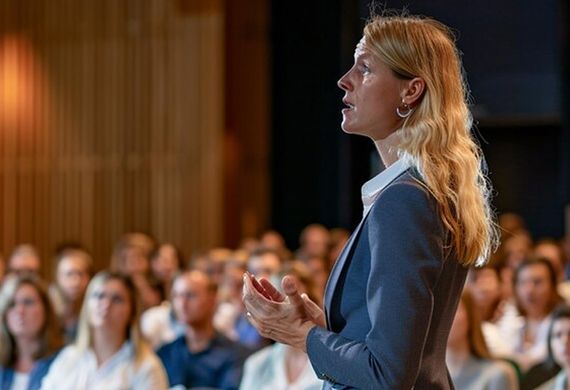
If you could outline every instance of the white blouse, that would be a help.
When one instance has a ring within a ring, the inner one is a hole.
[[[307,358],[306,364],[302,372],[295,382],[288,383],[285,365],[285,358],[286,350],[284,344],[276,343],[271,346],[264,348],[250,356],[245,363],[243,377],[240,386],[240,390],[249,390],[253,389],[260,390],[320,390],[324,382],[318,379]]]
[[[42,383],[41,390],[71,390],[82,389],[86,390],[93,389],[116,390],[130,389],[145,390],[163,390],[168,388],[168,383],[165,371],[158,357],[150,350],[139,360],[135,362],[134,350],[130,342],[126,342],[111,358],[98,367],[95,354],[92,350],[80,350],[75,345],[71,345],[62,350],[51,366]]]

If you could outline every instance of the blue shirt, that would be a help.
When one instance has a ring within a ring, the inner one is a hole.
[[[54,360],[58,353],[55,353],[50,356],[43,358],[37,361],[30,372],[30,374],[28,386],[28,390],[36,390],[40,389],[42,379],[47,373],[51,364]],[[9,368],[0,366],[0,389],[10,389],[12,385],[14,378],[15,372],[13,368]]]
[[[193,387],[209,387],[227,390],[238,389],[242,373],[244,361],[249,351],[240,344],[230,340],[217,332],[206,349],[197,353],[191,353],[186,344],[185,336],[181,336],[172,342],[161,347],[157,352],[166,370],[170,386],[182,385],[188,388]]]

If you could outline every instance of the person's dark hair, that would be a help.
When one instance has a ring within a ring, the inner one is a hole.
[[[150,255],[150,261],[152,262],[159,256],[160,252],[161,249],[165,246],[169,246],[173,248],[178,264],[178,269],[181,270],[185,269],[186,267],[185,257],[183,253],[178,246],[175,245],[171,243],[163,243],[155,246]]]
[[[547,309],[549,313],[562,301],[562,297],[557,293],[557,277],[556,272],[552,264],[548,259],[541,257],[528,257],[521,262],[515,270],[513,277],[513,287],[515,290],[519,281],[521,272],[526,268],[536,265],[543,265],[548,270],[549,280],[552,290],[552,296]],[[522,315],[526,315],[526,313],[519,303],[515,291],[516,304],[517,308]]]
[[[554,359],[553,353],[551,345],[551,341],[553,329],[555,322],[561,319],[570,319],[570,306],[567,304],[561,304],[555,308],[552,314],[551,319],[550,325],[548,331],[547,344],[548,354],[546,362],[550,369],[554,369],[561,368]]]

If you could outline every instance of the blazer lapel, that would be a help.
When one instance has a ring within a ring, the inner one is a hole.
[[[353,251],[354,242],[359,235],[366,217],[361,220],[361,221],[348,240],[332,269],[325,289],[324,306],[327,323],[327,327],[331,329],[331,320],[329,315],[330,311],[329,309],[332,301],[332,298],[335,292],[335,288],[341,273],[345,266],[348,259]]]

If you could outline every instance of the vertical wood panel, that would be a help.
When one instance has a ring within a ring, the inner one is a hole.
[[[202,0],[208,5],[197,9],[180,7],[181,0],[74,1],[70,0],[0,0],[0,40],[14,34],[29,43],[29,51],[24,45],[18,48],[17,59],[31,58],[25,80],[33,83],[25,101],[30,118],[20,115],[16,124],[10,122],[4,108],[0,106],[0,251],[8,252],[18,243],[31,242],[37,245],[44,258],[44,273],[51,273],[51,253],[59,242],[71,239],[82,241],[94,253],[98,268],[106,267],[113,244],[124,232],[138,230],[149,232],[160,240],[176,242],[186,252],[222,244],[222,178],[224,110],[224,9],[221,1]]]

